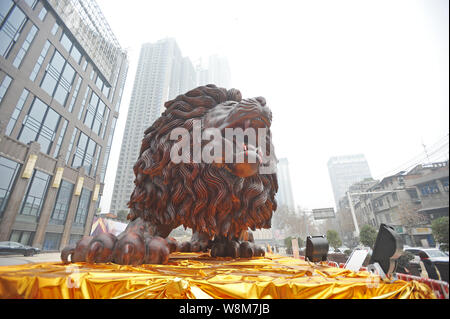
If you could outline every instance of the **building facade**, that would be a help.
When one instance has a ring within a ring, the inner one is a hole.
[[[134,188],[134,177],[133,166],[138,158],[144,131],[160,116],[164,109],[164,104],[167,100],[175,98],[176,96],[196,87],[196,76],[194,68],[188,57],[183,57],[175,40],[169,38],[153,43],[147,43],[142,45],[132,92],[122,144],[110,208],[110,213],[117,214],[122,210],[128,210],[127,203]]]
[[[328,162],[328,169],[336,206],[339,210],[339,202],[346,193],[350,186],[363,180],[371,177],[369,166],[363,154],[340,156],[330,158]]]
[[[277,206],[281,207],[285,206],[289,209],[295,211],[295,205],[292,188],[289,167],[289,163],[287,158],[280,158],[277,165],[278,192],[276,193]]]
[[[448,161],[418,165],[408,172],[402,171],[394,175],[386,177],[379,182],[366,189],[367,194],[357,196],[354,203],[355,213],[359,225],[368,224],[378,229],[379,225],[383,223],[394,226],[397,232],[402,238],[405,245],[414,246],[434,247],[436,243],[432,235],[431,222],[439,217],[448,216],[449,210],[449,188],[448,184],[449,174]]]
[[[15,241],[49,250],[58,250],[90,233],[92,221],[102,194],[106,169],[128,67],[127,55],[119,44],[94,0],[1,0],[0,7],[0,173],[0,241]]]

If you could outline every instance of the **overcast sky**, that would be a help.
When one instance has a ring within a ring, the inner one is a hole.
[[[122,47],[128,50],[130,65],[105,182],[105,189],[101,204],[102,212],[109,211],[110,202],[128,108],[141,44],[169,37],[175,38],[184,56],[188,56],[194,64],[202,57],[204,62],[212,53],[226,57],[230,64],[232,86],[241,90],[244,97],[264,96],[273,113],[272,129],[276,155],[289,159],[293,193],[296,204],[309,209],[335,206],[327,166],[328,159],[333,156],[361,153],[365,155],[374,178],[382,178],[425,158],[424,143],[432,160],[448,160],[449,102],[449,0],[329,1],[292,1],[210,0],[206,1],[142,0],[96,0]]]

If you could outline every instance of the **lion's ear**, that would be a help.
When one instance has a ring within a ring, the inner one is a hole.
[[[240,91],[237,89],[233,88],[227,91],[227,100],[232,101],[240,102],[242,99],[242,95]]]

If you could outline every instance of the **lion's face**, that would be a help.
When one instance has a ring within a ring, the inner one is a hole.
[[[238,101],[227,101],[219,104],[213,108],[204,116],[202,125],[204,129],[216,128],[220,130],[224,144],[229,144],[232,148],[233,152],[237,152],[233,157],[233,162],[228,164],[224,168],[228,169],[235,175],[239,177],[248,177],[256,174],[263,159],[263,153],[262,146],[259,140],[261,134],[267,134],[271,126],[272,116],[271,110],[266,105],[266,100],[262,97],[257,97]],[[235,129],[242,129],[234,132],[238,135],[226,134],[226,129],[232,129],[229,133]],[[224,156],[221,162],[226,162]],[[240,132],[244,134],[239,135]]]

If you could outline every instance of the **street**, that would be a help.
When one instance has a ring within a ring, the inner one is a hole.
[[[0,266],[18,265],[30,263],[53,262],[57,262],[61,261],[60,256],[60,251],[55,253],[42,253],[32,256],[25,256],[17,254],[18,255],[0,255]]]

